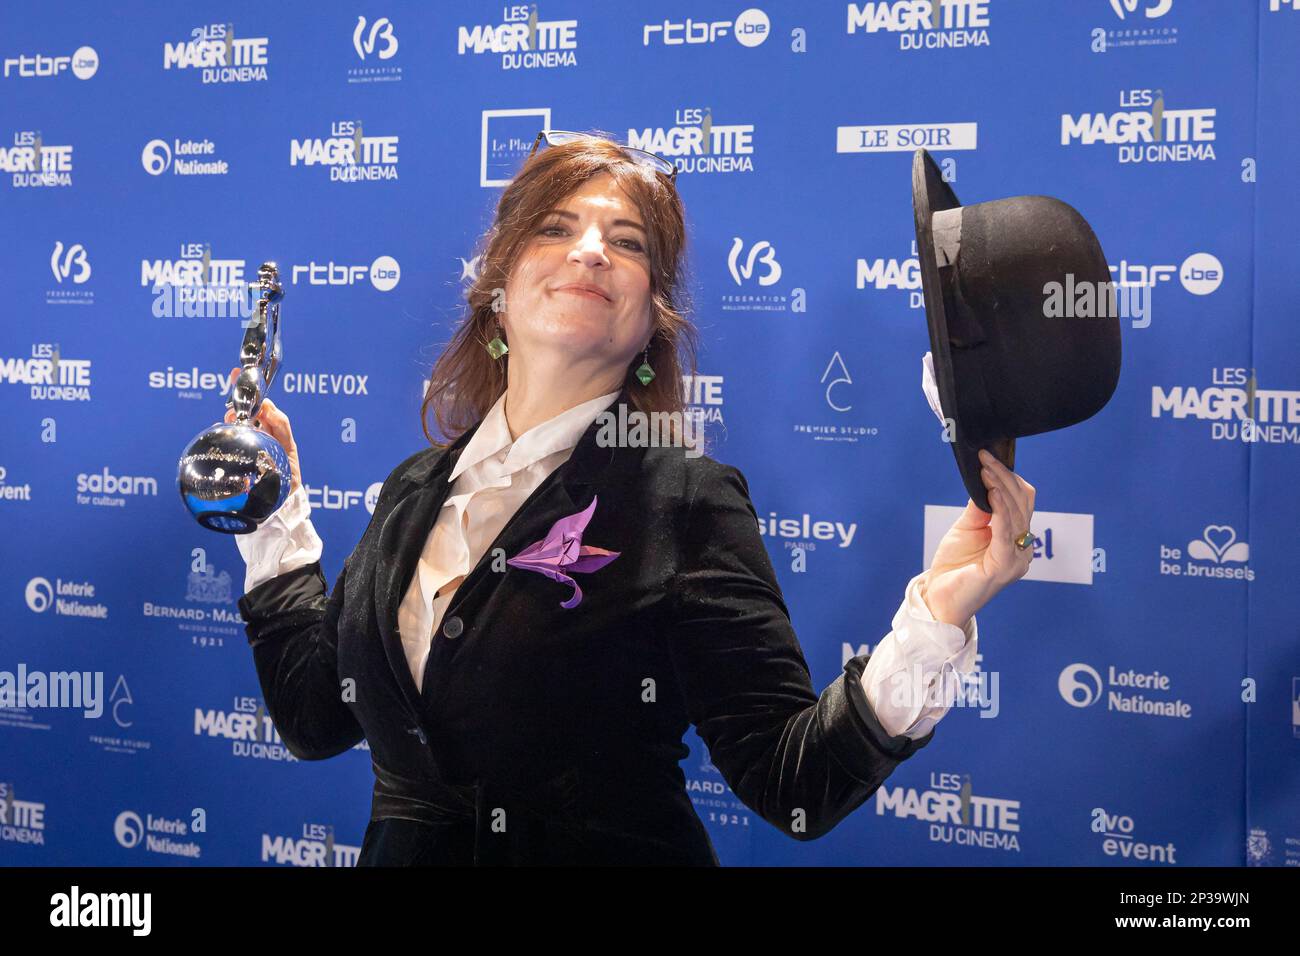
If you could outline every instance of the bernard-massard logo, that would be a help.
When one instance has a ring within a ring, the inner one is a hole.
[[[397,135],[380,135],[367,129],[361,119],[341,119],[332,121],[328,137],[311,137],[291,140],[289,162],[292,167],[322,167],[328,170],[328,177],[330,182],[359,182],[398,179],[399,139]]]
[[[58,401],[89,401],[91,397],[91,361],[87,359],[74,359],[63,356],[58,343],[36,343],[31,346],[30,356],[14,357],[0,357],[0,385],[9,384],[28,385],[31,400]]]
[[[84,245],[78,242],[65,243],[61,240],[55,240],[48,263],[57,286],[46,290],[46,304],[59,306],[70,305],[94,305],[94,292],[89,282],[93,273],[88,253]]]
[[[737,121],[729,116],[715,116],[711,106],[677,106],[674,111],[672,126],[628,128],[626,145],[656,154],[672,162],[681,174],[729,174],[753,172],[755,152],[755,124]]]
[[[235,24],[227,22],[209,24],[193,28],[187,39],[163,43],[163,70],[190,71],[199,74],[202,84],[223,84],[267,81],[268,77],[269,39],[264,36],[244,36],[236,31]]]
[[[359,14],[351,35],[351,46],[354,57],[347,71],[347,83],[352,84],[366,84],[400,82],[403,77],[402,65],[397,57],[400,46],[397,30],[393,22],[386,16],[371,19]]]
[[[0,146],[0,172],[10,173],[9,182],[13,188],[67,187],[73,185],[73,145],[48,142],[40,130],[18,130],[13,133],[11,146]]]
[[[1215,150],[1217,108],[1195,104],[1185,106],[1176,92],[1155,88],[1136,87],[1118,91],[1118,110],[1061,114],[1060,146],[1073,148],[1103,145],[1116,147],[1115,158],[1120,164],[1212,161],[1216,159]]]
[[[569,68],[577,65],[579,20],[575,19],[548,19],[554,7],[547,4],[545,14],[538,3],[506,5],[502,8],[500,22],[457,26],[456,49],[459,56],[499,58],[501,70]]]
[[[847,4],[847,34],[852,35],[897,37],[898,49],[905,51],[932,50],[977,47],[988,47],[992,0],[934,0],[930,2],[897,2],[893,0],[876,0],[872,2]]]
[[[212,648],[224,646],[225,638],[240,635],[245,623],[235,605],[234,579],[228,571],[218,571],[205,558],[191,565],[186,578],[183,599],[178,590],[170,590],[170,598],[177,603],[164,603],[160,601],[144,601],[140,612],[145,619],[175,622],[176,630],[191,637],[191,647]]]

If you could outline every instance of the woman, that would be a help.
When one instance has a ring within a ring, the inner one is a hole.
[[[384,482],[369,527],[327,593],[289,419],[268,400],[259,421],[290,453],[294,488],[286,505],[255,533],[236,539],[249,565],[241,607],[269,712],[288,749],[302,759],[324,759],[368,739],[377,780],[359,864],[610,863],[718,863],[684,788],[682,735],[694,723],[722,777],[751,809],[795,839],[816,839],[864,801],[899,763],[928,742],[943,711],[895,680],[920,661],[926,672],[971,669],[977,641],[973,614],[1005,585],[1025,575],[1032,553],[1011,543],[1029,525],[1035,489],[987,457],[992,518],[971,504],[942,541],[930,570],[913,578],[891,630],[874,655],[855,657],[820,695],[815,694],[740,472],[705,455],[602,433],[605,412],[681,412],[681,354],[693,354],[693,332],[678,298],[685,234],[682,205],[667,162],[595,135],[550,136],[503,192],[469,297],[469,314],[434,369],[424,408],[455,441],[421,450],[401,463]]]

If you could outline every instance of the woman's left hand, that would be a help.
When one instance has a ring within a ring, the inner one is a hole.
[[[961,626],[1004,587],[1025,575],[1033,558],[1033,547],[1019,550],[1013,540],[1029,528],[1034,508],[1035,488],[1006,467],[985,449],[978,454],[982,463],[981,477],[988,490],[992,515],[982,511],[971,499],[962,514],[942,539],[921,587],[921,595],[936,620]]]

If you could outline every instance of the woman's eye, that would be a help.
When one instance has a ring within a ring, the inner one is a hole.
[[[624,239],[613,240],[617,243],[627,243],[627,245],[622,247],[637,253],[644,252],[644,246],[637,240],[629,238],[622,238]],[[567,229],[559,225],[543,226],[539,231],[540,234],[548,236],[553,233],[567,234]]]

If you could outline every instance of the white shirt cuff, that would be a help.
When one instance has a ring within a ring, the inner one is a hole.
[[[974,669],[978,648],[978,630],[974,615],[961,627],[937,621],[920,595],[919,586],[927,571],[909,580],[904,599],[892,621],[893,629],[877,646],[861,676],[862,687],[881,726],[892,736],[902,734],[918,740],[927,735],[948,710],[956,689]]]
[[[304,486],[300,485],[288,497],[282,506],[275,512],[254,532],[235,536],[236,543],[246,564],[245,593],[252,591],[258,585],[277,576],[320,560],[324,545],[315,531],[310,519],[310,506]]]

